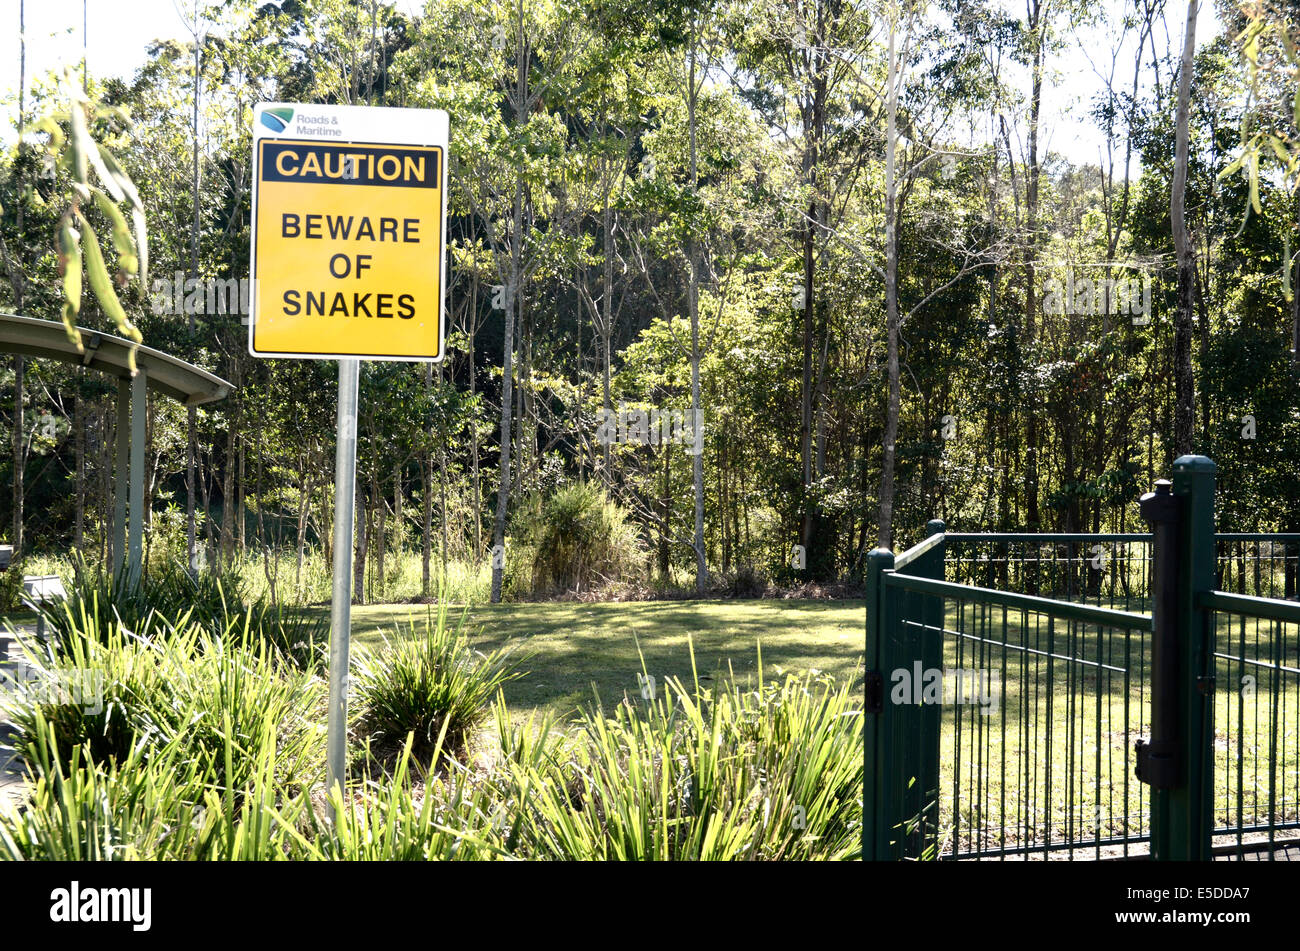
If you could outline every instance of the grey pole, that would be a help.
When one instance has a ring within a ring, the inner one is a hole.
[[[116,577],[121,571],[126,559],[126,524],[129,477],[128,470],[129,462],[131,382],[124,378],[119,378],[116,405],[116,445],[114,507],[112,532],[113,572]]]
[[[338,787],[342,796],[346,767],[347,701],[352,581],[353,521],[356,456],[356,423],[359,381],[359,361],[355,359],[339,360],[339,368],[333,547],[333,590],[331,607],[327,747],[327,795]]]
[[[132,408],[129,477],[129,501],[127,558],[128,574],[131,586],[138,584],[141,577],[143,524],[145,504],[144,493],[145,454],[147,406],[147,371],[140,366],[130,383]]]

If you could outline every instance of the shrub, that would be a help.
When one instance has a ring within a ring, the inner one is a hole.
[[[274,750],[266,747],[255,753],[248,786],[222,788],[220,778],[191,753],[186,739],[177,736],[155,748],[135,747],[123,761],[97,761],[83,748],[61,746],[38,713],[36,730],[26,749],[32,781],[23,809],[0,814],[0,860],[56,860],[63,861],[239,859],[259,860],[292,856],[301,837],[295,827],[311,823],[309,806],[302,796],[276,796]],[[224,759],[242,755],[230,738]]]
[[[6,570],[0,572],[0,611],[8,612],[25,609],[22,603],[24,563],[22,558],[15,558]]]
[[[670,678],[665,695],[645,704],[621,703],[611,720],[598,711],[587,713],[569,754],[561,757],[532,755],[522,765],[508,761],[510,793],[523,807],[520,853],[537,858],[617,860],[758,859],[839,859],[853,857],[860,849],[862,780],[861,711],[847,685],[837,688],[828,677],[790,675],[781,683],[744,689],[736,683],[719,688],[716,695]]]
[[[163,637],[169,631],[196,625],[216,637],[237,636],[255,650],[264,642],[282,659],[302,669],[317,669],[324,661],[328,619],[282,608],[264,596],[247,601],[238,574],[207,569],[193,574],[177,562],[169,562],[155,569],[138,584],[132,584],[126,575],[83,570],[66,582],[67,598],[42,605],[52,655],[70,653],[89,634],[102,636],[121,626],[134,633],[148,629]],[[173,623],[155,623],[160,618]]]
[[[532,514],[524,517],[521,546],[529,555],[528,566],[533,593],[544,593],[583,590],[635,576],[644,555],[626,510],[608,498],[602,488],[592,483],[580,483],[560,488],[533,507]]]
[[[288,774],[309,778],[323,757],[323,736],[309,715],[322,702],[319,680],[281,663],[269,647],[249,648],[233,628],[222,638],[185,619],[177,626],[152,613],[143,629],[133,632],[116,620],[103,632],[96,617],[83,613],[70,628],[64,650],[36,664],[36,689],[21,690],[0,700],[0,710],[19,732],[18,748],[26,757],[47,731],[54,750],[80,751],[97,763],[123,763],[136,756],[145,760],[172,742],[184,745],[187,758],[225,787],[243,786],[263,750],[269,749]],[[60,686],[78,689],[70,695],[54,692]]]
[[[732,597],[740,598],[756,598],[761,597],[767,592],[769,585],[767,578],[761,570],[750,564],[744,564],[736,568],[725,577],[724,581]]]
[[[485,655],[471,649],[463,631],[465,612],[454,629],[448,625],[446,601],[442,601],[435,614],[427,615],[421,629],[411,622],[405,635],[395,642],[386,640],[384,648],[374,657],[362,659],[357,679],[361,730],[391,751],[403,745],[409,732],[414,734],[414,754],[423,757],[433,752],[443,734],[442,747],[453,755],[464,754],[470,732],[487,716],[487,705],[503,684],[519,676],[507,650],[501,650]]]

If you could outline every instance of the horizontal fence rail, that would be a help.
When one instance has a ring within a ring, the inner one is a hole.
[[[1053,534],[1049,533],[950,533],[945,534],[947,580],[1064,600],[1087,602],[1125,610],[1150,612],[1151,570],[1150,533]],[[1289,599],[1297,597],[1300,566],[1300,534],[1220,533],[1215,535],[1217,585],[1221,590],[1260,597]]]

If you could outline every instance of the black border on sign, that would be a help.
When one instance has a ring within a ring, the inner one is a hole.
[[[297,350],[262,350],[255,347],[257,280],[260,236],[256,226],[256,201],[251,210],[250,225],[253,235],[251,278],[253,290],[251,299],[249,326],[249,355],[260,357],[288,359],[373,359],[397,362],[441,362],[445,356],[445,268],[446,248],[445,215],[448,176],[446,149],[440,145],[409,143],[372,142],[356,140],[329,141],[313,139],[284,138],[271,135],[259,138],[255,141],[253,178],[254,198],[259,185],[262,162],[262,144],[267,143],[301,143],[311,145],[319,144],[430,150],[438,153],[440,172],[437,231],[442,253],[438,256],[438,351],[436,356],[415,356],[408,354],[364,353],[346,354]]]

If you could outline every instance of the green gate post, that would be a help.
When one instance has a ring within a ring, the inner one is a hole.
[[[1174,461],[1172,482],[1162,481],[1142,501],[1143,515],[1152,525],[1154,566],[1151,686],[1151,739],[1137,743],[1137,778],[1151,785],[1151,850],[1153,859],[1164,861],[1203,861],[1211,859],[1213,803],[1213,697],[1211,613],[1198,605],[1201,594],[1215,588],[1214,463],[1206,457],[1187,455]]]
[[[1208,457],[1186,454],[1173,464],[1173,492],[1183,505],[1178,588],[1179,659],[1177,705],[1183,725],[1181,758],[1186,767],[1184,784],[1167,792],[1167,857],[1171,860],[1211,861],[1214,763],[1213,748],[1213,709],[1214,701],[1212,612],[1199,606],[1200,593],[1215,590],[1216,558],[1214,501],[1216,466]]]
[[[890,648],[882,634],[885,630],[886,591],[882,572],[893,569],[894,555],[889,549],[877,548],[868,553],[866,581],[866,628],[864,732],[864,770],[863,791],[864,799],[862,857],[864,861],[888,860],[893,857],[890,848],[893,809],[890,782],[893,745],[888,734],[890,723],[885,713],[886,697],[882,671],[890,670]]]
[[[916,665],[923,671],[942,668],[943,598],[894,590],[884,582],[896,563],[892,551],[877,548],[867,555],[866,680],[865,686],[863,859],[879,861],[898,860],[936,845],[938,838],[938,787],[942,709],[940,704],[893,703],[891,693],[894,671],[904,670],[914,677]],[[941,542],[912,561],[902,573],[944,581],[944,546]],[[944,534],[944,522],[936,520],[927,525],[928,537]],[[924,626],[923,630],[900,625],[905,617]]]
[[[909,821],[919,817],[919,846],[922,851],[937,846],[939,827],[939,797],[940,753],[943,709],[942,702],[906,708],[906,719],[913,726],[908,735],[907,751],[914,754],[908,765],[914,768],[917,781],[907,792],[903,818]],[[924,630],[910,629],[904,642],[913,661],[919,658],[923,671],[943,669],[944,598],[938,596],[913,594],[908,596],[919,610],[907,614],[924,624]],[[916,559],[903,573],[939,581],[945,580],[945,542],[940,542]],[[927,523],[927,538],[945,534],[945,522],[936,519]]]

